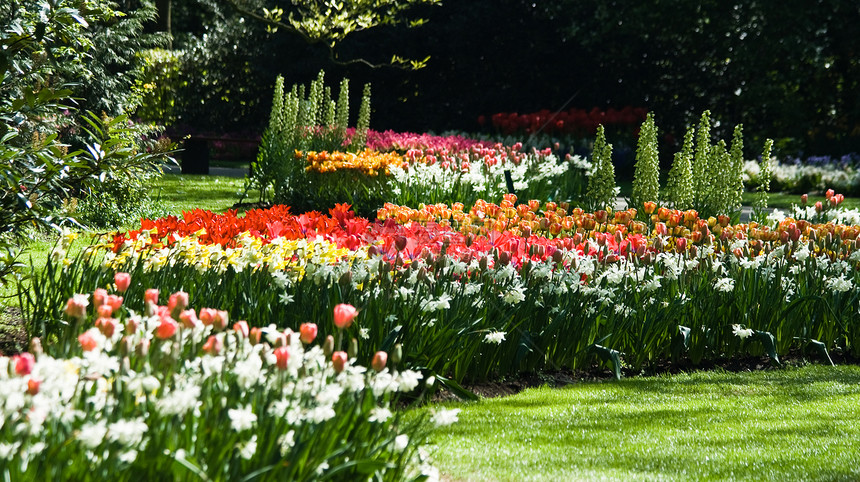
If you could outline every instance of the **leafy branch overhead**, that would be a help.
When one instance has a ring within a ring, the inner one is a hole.
[[[271,33],[281,30],[296,34],[309,44],[321,44],[327,47],[331,62],[343,65],[361,63],[373,68],[385,65],[408,69],[418,69],[424,67],[429,57],[422,60],[406,59],[394,54],[388,64],[377,64],[362,58],[346,60],[339,59],[336,50],[337,44],[351,34],[383,25],[406,25],[410,28],[420,26],[427,21],[423,18],[407,18],[406,11],[418,5],[440,5],[442,0],[362,0],[348,1],[326,0],[293,0],[276,2],[288,5],[264,8],[258,0],[225,0],[242,15],[264,23]]]

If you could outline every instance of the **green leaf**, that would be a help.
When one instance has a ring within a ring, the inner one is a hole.
[[[597,355],[604,363],[609,362],[612,364],[615,377],[617,380],[621,380],[621,371],[620,352],[616,350],[596,344],[594,344],[589,347],[589,352]]]
[[[826,360],[831,366],[835,366],[830,356],[826,346],[823,342],[816,340],[812,339],[808,339],[807,341],[812,350],[816,352],[821,358]]]
[[[765,351],[772,361],[776,363],[776,365],[781,366],[781,363],[775,349],[775,338],[771,333],[762,331],[754,331],[752,338],[761,342]]]
[[[671,350],[673,359],[676,359],[680,356],[681,352],[686,351],[689,347],[691,333],[691,329],[688,327],[678,325],[678,332],[672,339]]]
[[[435,375],[437,382],[441,384],[457,396],[464,400],[473,401],[477,401],[480,397],[475,393],[464,388],[453,380],[443,377],[439,375]]]

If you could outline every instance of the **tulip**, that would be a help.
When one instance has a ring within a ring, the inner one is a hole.
[[[111,307],[115,311],[121,307],[124,300],[123,297],[111,294],[106,297],[105,304]]]
[[[26,393],[32,396],[38,394],[41,382],[41,381],[36,379],[30,378],[27,383],[27,389]]]
[[[244,338],[248,337],[250,332],[248,322],[244,320],[240,320],[233,325],[233,330]]]
[[[288,364],[289,354],[288,350],[286,346],[282,346],[275,348],[273,352],[275,356],[276,360],[276,366],[281,370],[285,370]]]
[[[183,291],[179,291],[170,295],[168,303],[168,308],[172,316],[176,317],[188,306],[189,302],[189,294]]]
[[[156,336],[160,339],[165,339],[172,338],[176,333],[178,329],[178,323],[170,317],[162,317],[159,324],[156,329]]]
[[[118,320],[111,318],[100,318],[99,321],[102,322],[98,324],[100,330],[104,336],[109,338],[113,336],[115,332],[118,325]]]
[[[196,313],[194,309],[187,309],[189,310],[182,311],[179,316],[180,321],[185,328],[194,328],[200,321],[197,317]]]
[[[14,364],[15,372],[20,376],[29,375],[32,371],[34,367],[35,363],[35,357],[30,353],[24,353],[14,356],[12,360]]]
[[[96,349],[98,345],[97,341],[93,335],[90,331],[87,331],[78,336],[78,340],[81,346],[84,351],[92,351]]]
[[[333,367],[336,373],[341,373],[343,370],[348,360],[348,356],[346,352],[341,351],[337,351],[332,354],[332,361]]]
[[[209,355],[214,356],[220,354],[223,349],[223,342],[219,337],[215,335],[210,335],[207,340],[202,347],[203,352]]]
[[[334,313],[334,324],[339,329],[346,329],[350,327],[354,319],[358,313],[357,309],[353,306],[349,304],[342,303],[335,306],[333,311]]]
[[[151,303],[156,305],[158,304],[159,290],[154,288],[152,289],[147,289],[144,296],[144,300]]]
[[[213,329],[223,330],[227,328],[229,319],[229,313],[224,310],[216,310],[212,320]]]
[[[93,296],[93,305],[97,307],[101,306],[101,305],[105,304],[108,294],[106,290],[102,288],[99,288],[94,291]]]
[[[115,274],[114,280],[116,288],[118,292],[123,293],[127,290],[130,285],[131,277],[129,273],[119,272]]]
[[[313,323],[303,323],[300,327],[300,338],[303,343],[308,344],[312,343],[316,337],[318,333],[318,326]]]
[[[149,349],[151,343],[149,339],[143,338],[137,346],[135,350],[138,356],[143,357],[147,356]]]
[[[252,327],[249,332],[249,340],[252,345],[256,345],[260,343],[262,338],[262,330],[258,327]]]
[[[325,340],[323,347],[323,352],[326,357],[330,356],[333,353],[335,341],[333,335],[328,335]]]
[[[381,372],[385,368],[388,358],[388,354],[383,351],[377,351],[373,358],[371,365],[373,369],[377,372]]]
[[[101,318],[109,318],[113,313],[113,308],[109,305],[105,304],[97,307],[97,315]]]
[[[210,308],[203,308],[200,310],[199,317],[200,321],[206,326],[212,325],[214,319],[216,314],[217,310]]]
[[[801,197],[801,202],[802,206],[806,206],[808,202],[808,194],[803,194]]]
[[[79,319],[83,319],[86,315],[86,308],[90,303],[85,295],[77,294],[68,300],[65,310],[65,313],[71,317]]]

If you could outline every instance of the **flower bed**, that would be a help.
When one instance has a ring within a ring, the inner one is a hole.
[[[46,280],[41,298],[61,300],[86,286],[108,287],[115,271],[127,271],[148,285],[186,291],[195,301],[226,310],[235,318],[256,319],[261,325],[319,320],[321,335],[338,333],[330,309],[339,303],[351,303],[362,312],[361,320],[348,330],[348,336],[361,340],[356,359],[368,364],[376,350],[402,343],[405,364],[456,382],[557,366],[583,367],[600,353],[639,369],[684,355],[695,363],[743,352],[766,353],[776,362],[793,346],[820,346],[857,353],[860,340],[857,309],[860,226],[786,219],[774,224],[729,224],[728,216],[700,219],[697,213],[646,206],[652,215],[638,221],[636,210],[588,213],[551,202],[518,204],[512,195],[497,204],[480,201],[471,206],[428,205],[415,209],[390,204],[379,211],[377,222],[356,216],[343,205],[326,216],[317,213],[291,216],[285,208],[249,212],[244,218],[187,212],[185,218],[145,222],[142,230],[114,238],[111,252],[99,262],[73,261],[55,286]],[[59,319],[58,313],[34,308],[35,320]]]
[[[399,394],[423,391],[422,373],[402,368],[384,352],[374,354],[371,371],[358,364],[329,337],[322,346],[315,344],[317,325],[305,322],[297,332],[272,326],[250,328],[245,320],[229,325],[227,312],[202,307],[198,313],[188,307],[188,293],[172,293],[166,306],[158,306],[158,290],[146,290],[144,311],[136,312],[125,307],[131,275],[117,272],[113,284],[116,294],[100,288],[91,295],[76,294],[67,301],[64,312],[68,323],[59,343],[42,346],[36,338],[29,352],[12,358],[0,357],[0,461],[6,480],[117,480],[192,479],[238,480],[244,477],[268,480],[308,480],[325,476],[350,479],[372,476],[398,481],[435,473],[422,446],[431,425],[425,417],[406,418],[393,406]],[[333,313],[341,328],[347,328],[358,313],[340,305]],[[446,424],[456,419],[456,413],[439,412],[433,421]]]

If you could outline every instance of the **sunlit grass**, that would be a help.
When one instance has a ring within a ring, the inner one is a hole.
[[[626,379],[619,382],[585,383],[561,389],[542,388],[529,390],[514,396],[455,406],[462,408],[459,422],[436,433],[436,464],[449,480],[858,480],[860,476],[860,371],[860,367],[807,366],[802,368],[750,373],[703,372],[687,375]]]

